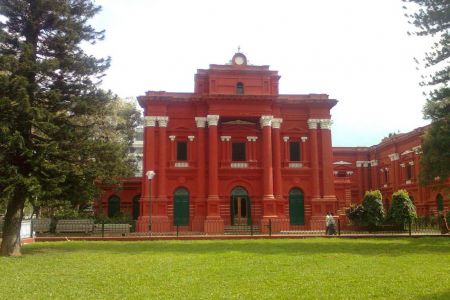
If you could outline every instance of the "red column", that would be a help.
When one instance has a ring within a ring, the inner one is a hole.
[[[215,201],[219,201],[218,192],[218,132],[217,128],[219,116],[217,115],[208,115],[207,118],[208,123],[209,143],[209,172],[208,176],[209,182],[208,200]],[[218,210],[208,211],[208,215],[218,215]]]
[[[196,117],[195,120],[197,128],[197,136],[196,140],[197,148],[197,176],[196,180],[197,184],[197,192],[195,200],[195,214],[192,223],[192,231],[204,231],[204,223],[206,215],[206,199],[205,180],[206,176],[205,141],[205,129],[206,117]]]
[[[394,192],[398,190],[398,186],[399,180],[398,182],[399,172],[399,164],[398,162],[399,158],[399,154],[397,153],[393,153],[388,155],[391,161],[390,176],[393,189]]]
[[[263,200],[274,200],[273,191],[273,179],[272,152],[272,148],[271,125],[273,117],[271,116],[261,116],[261,123],[263,134],[263,144],[262,151],[263,157],[262,161],[263,169]]]
[[[372,160],[370,161],[371,169],[371,185],[372,189],[379,189],[380,187],[378,181],[378,177],[379,173],[378,168],[378,161],[376,160]]]
[[[317,127],[318,121],[315,119],[308,119],[308,125],[310,133],[311,141],[311,160],[312,182],[312,198],[320,198],[320,193],[319,172],[318,155],[317,132]]]
[[[217,128],[219,117],[218,115],[208,115],[207,117],[209,138],[209,164],[208,181],[209,187],[207,205],[207,217],[204,224],[205,232],[208,233],[223,233],[224,229],[224,223],[220,216],[220,207],[218,188],[218,132]]]
[[[309,157],[309,153],[306,142],[308,139],[308,137],[304,136],[302,136],[301,139],[301,161],[304,162],[308,159],[306,158]]]
[[[283,161],[285,166],[287,166],[289,159],[289,136],[285,136],[283,137],[284,155],[284,159]]]
[[[167,179],[166,171],[167,167],[167,129],[166,131],[168,121],[168,117],[158,117],[157,119],[159,127],[159,162],[158,160],[159,168],[159,174],[155,177],[158,184],[158,199],[161,201],[166,201],[167,199],[166,183]]]
[[[273,161],[274,179],[273,181],[275,198],[278,200],[282,200],[282,190],[283,192],[282,186],[281,163],[281,147],[280,126],[283,120],[280,118],[275,118],[272,120],[273,146]]]
[[[205,188],[205,176],[206,178],[205,171],[205,129],[206,117],[196,117],[195,119],[197,127],[197,179],[196,177],[197,183],[197,197],[202,200],[205,200],[206,195]]]
[[[146,173],[150,170],[154,170],[155,166],[155,136],[156,116],[145,116],[144,141],[143,166],[142,183],[141,185],[142,189],[140,203],[140,215],[138,219],[138,231],[148,231],[149,213],[149,182],[147,178]]]
[[[363,161],[356,161],[356,166],[358,169],[357,168],[359,178],[358,183],[359,193],[359,197],[361,198],[363,197],[365,192],[364,183],[363,163]]]
[[[189,165],[191,164],[194,158],[194,142],[195,136],[188,136],[188,159]]]
[[[331,127],[332,122],[328,119],[323,119],[320,123],[321,128],[322,148],[322,167],[323,189],[323,194],[324,198],[334,198],[335,200],[334,178],[333,174],[332,157]]]
[[[171,135],[169,136],[170,142],[170,166],[174,167],[173,166],[175,165],[176,157],[175,149],[176,147],[176,142],[175,144],[176,137],[175,135]]]

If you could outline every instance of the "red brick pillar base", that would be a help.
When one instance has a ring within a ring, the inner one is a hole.
[[[139,232],[148,232],[149,230],[149,216],[140,216],[136,222],[136,231]]]
[[[167,232],[171,231],[171,225],[167,216],[153,216],[152,219],[152,232]]]
[[[224,221],[219,217],[207,217],[204,223],[204,230],[206,234],[224,234]]]

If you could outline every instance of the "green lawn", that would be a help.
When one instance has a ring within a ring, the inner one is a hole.
[[[396,299],[450,299],[450,238],[336,239],[312,238],[310,239],[256,240],[163,241],[141,242],[67,242],[37,243],[24,246],[24,256],[17,258],[0,258],[0,299],[87,299],[158,299],[298,299],[302,298],[351,299],[383,298]]]

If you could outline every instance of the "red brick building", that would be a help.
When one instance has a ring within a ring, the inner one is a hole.
[[[265,66],[248,65],[245,55],[236,52],[229,65],[210,65],[209,69],[196,71],[194,93],[177,93],[150,91],[138,98],[145,115],[143,173],[154,171],[156,175],[150,182],[147,177],[128,179],[120,193],[107,188],[97,205],[97,211],[112,213],[119,210],[138,218],[138,230],[147,230],[151,213],[152,230],[158,232],[172,231],[175,224],[187,226],[190,231],[213,233],[222,233],[225,226],[254,223],[264,231],[270,218],[275,222],[274,231],[287,230],[291,226],[309,228],[312,220],[323,217],[327,211],[342,213],[344,207],[360,201],[365,190],[379,187],[387,200],[399,187],[411,191],[420,214],[436,209],[436,192],[418,187],[416,179],[419,163],[421,128],[409,134],[398,135],[373,147],[332,148],[330,110],[338,102],[324,94],[286,95],[278,93],[279,74]],[[449,199],[443,199],[447,208]]]

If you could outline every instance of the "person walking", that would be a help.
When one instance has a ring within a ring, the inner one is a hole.
[[[327,212],[326,219],[326,235],[332,235],[336,234],[335,225],[334,219],[331,212]]]

